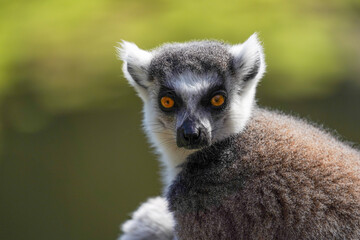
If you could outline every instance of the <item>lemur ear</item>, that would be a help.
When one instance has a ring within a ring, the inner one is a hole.
[[[123,67],[123,71],[126,78],[132,86],[134,86],[137,91],[143,91],[147,89],[151,83],[148,77],[148,73],[150,64],[152,57],[151,52],[146,51],[139,48],[133,43],[123,41],[120,43],[120,47],[116,47],[119,59],[120,59],[124,62]]]
[[[242,44],[231,46],[230,51],[234,58],[234,68],[239,80],[243,82],[256,82],[262,77],[265,72],[266,66],[262,45],[258,39],[257,33],[255,33],[251,36]]]

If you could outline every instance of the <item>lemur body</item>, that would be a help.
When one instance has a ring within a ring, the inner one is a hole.
[[[169,190],[168,199],[177,224],[175,228],[178,239],[195,240],[240,239],[277,239],[281,240],[294,239],[360,239],[360,153],[339,141],[324,131],[318,129],[303,121],[281,114],[261,109],[255,109],[249,123],[242,133],[227,138],[191,155]]]
[[[188,176],[190,182],[193,176],[189,175],[189,164],[183,164],[188,161],[192,162],[195,156],[201,155],[207,157],[206,152],[216,148],[218,142],[229,143],[230,137],[241,133],[246,128],[248,132],[257,120],[251,117],[255,104],[255,93],[257,84],[265,71],[265,64],[262,46],[259,42],[256,35],[252,35],[244,44],[232,45],[214,41],[204,41],[184,43],[168,44],[151,51],[145,51],[138,48],[135,44],[124,42],[119,50],[120,56],[124,62],[123,69],[125,76],[134,87],[144,102],[144,117],[143,124],[150,141],[159,154],[163,169],[164,194],[166,194],[172,182],[176,179],[169,195],[171,207],[175,212],[175,222],[172,214],[167,210],[168,204],[164,198],[158,198],[142,205],[129,221],[123,225],[124,234],[121,240],[144,239],[171,239],[174,225],[176,221],[178,234],[185,237],[180,239],[191,239],[188,234],[195,228],[189,228],[187,233],[182,226],[187,226],[189,219],[183,217],[183,210],[188,209],[186,205],[176,203],[186,195],[181,189],[184,179],[179,180],[180,176]],[[215,197],[207,194],[196,196],[196,194],[183,204],[190,203],[192,198],[199,200],[200,196],[204,197],[203,201],[211,200]],[[280,151],[272,150],[278,157],[282,156],[291,162],[291,157]],[[206,192],[206,182],[212,190],[211,184],[214,180],[209,177],[210,182],[203,181],[202,190]],[[291,147],[291,137],[282,142],[284,148]],[[278,119],[277,115],[265,114],[269,122]],[[296,137],[302,141],[308,137],[297,133]],[[323,141],[328,140],[342,147],[341,143],[324,137]],[[287,138],[289,132],[280,130],[279,134]],[[292,154],[303,152],[304,148],[296,150],[297,143]],[[258,128],[268,128],[267,124],[260,124]],[[258,136],[254,141],[268,138]],[[162,214],[158,214],[155,209],[161,209]],[[198,227],[203,220],[193,225]],[[213,236],[208,239],[219,239]],[[284,121],[285,125],[292,121]],[[227,154],[219,149],[219,153]],[[227,169],[219,165],[223,171]],[[251,147],[248,151],[251,157]],[[216,156],[220,161],[222,156]],[[233,206],[239,206],[234,201]],[[234,160],[235,166],[239,162]],[[200,207],[207,207],[206,203]],[[208,161],[217,161],[213,158]],[[261,134],[266,134],[265,129]],[[332,155],[327,158],[332,160]],[[254,156],[253,161],[258,161]],[[193,235],[201,237],[204,235]],[[316,165],[321,167],[326,165]]]

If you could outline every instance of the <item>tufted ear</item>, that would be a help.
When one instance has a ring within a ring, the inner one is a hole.
[[[148,77],[148,73],[150,64],[152,57],[151,52],[146,51],[139,48],[133,43],[124,41],[120,43],[120,47],[116,47],[117,52],[120,59],[124,62],[123,67],[123,71],[126,78],[129,82],[140,94],[146,90],[149,86],[151,82]]]
[[[260,42],[256,33],[251,36],[242,44],[231,46],[230,51],[234,58],[234,63],[233,61],[235,71],[238,77],[237,77],[242,83],[247,82],[251,82],[255,83],[262,77],[265,72],[266,66],[264,57],[263,48]]]

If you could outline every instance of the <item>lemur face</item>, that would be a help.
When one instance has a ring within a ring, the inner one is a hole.
[[[126,77],[135,88],[144,102],[144,122],[145,128],[150,136],[157,144],[170,145],[187,149],[198,149],[241,131],[249,118],[254,99],[256,84],[265,71],[265,66],[262,48],[255,34],[242,44],[232,46],[216,41],[206,41],[183,43],[167,44],[150,52],[139,49],[136,45],[124,42],[118,50],[124,63],[123,69]]]
[[[195,149],[207,146],[213,142],[216,137],[216,133],[220,131],[228,114],[228,102],[231,101],[231,92],[225,85],[224,77],[219,76],[216,72],[211,72],[200,74],[196,74],[189,72],[185,72],[174,77],[169,80],[162,81],[158,86],[153,100],[154,106],[158,108],[158,119],[164,127],[172,131],[176,139],[176,143],[179,148],[183,147],[187,149]]]

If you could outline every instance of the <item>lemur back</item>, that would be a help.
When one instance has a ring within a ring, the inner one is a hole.
[[[278,113],[256,108],[243,133],[228,138],[189,156],[181,171],[170,188],[168,196],[170,208],[174,215],[176,223],[176,233],[179,239],[195,240],[206,239],[347,239],[360,239],[360,153],[324,131],[314,127],[304,121]]]

